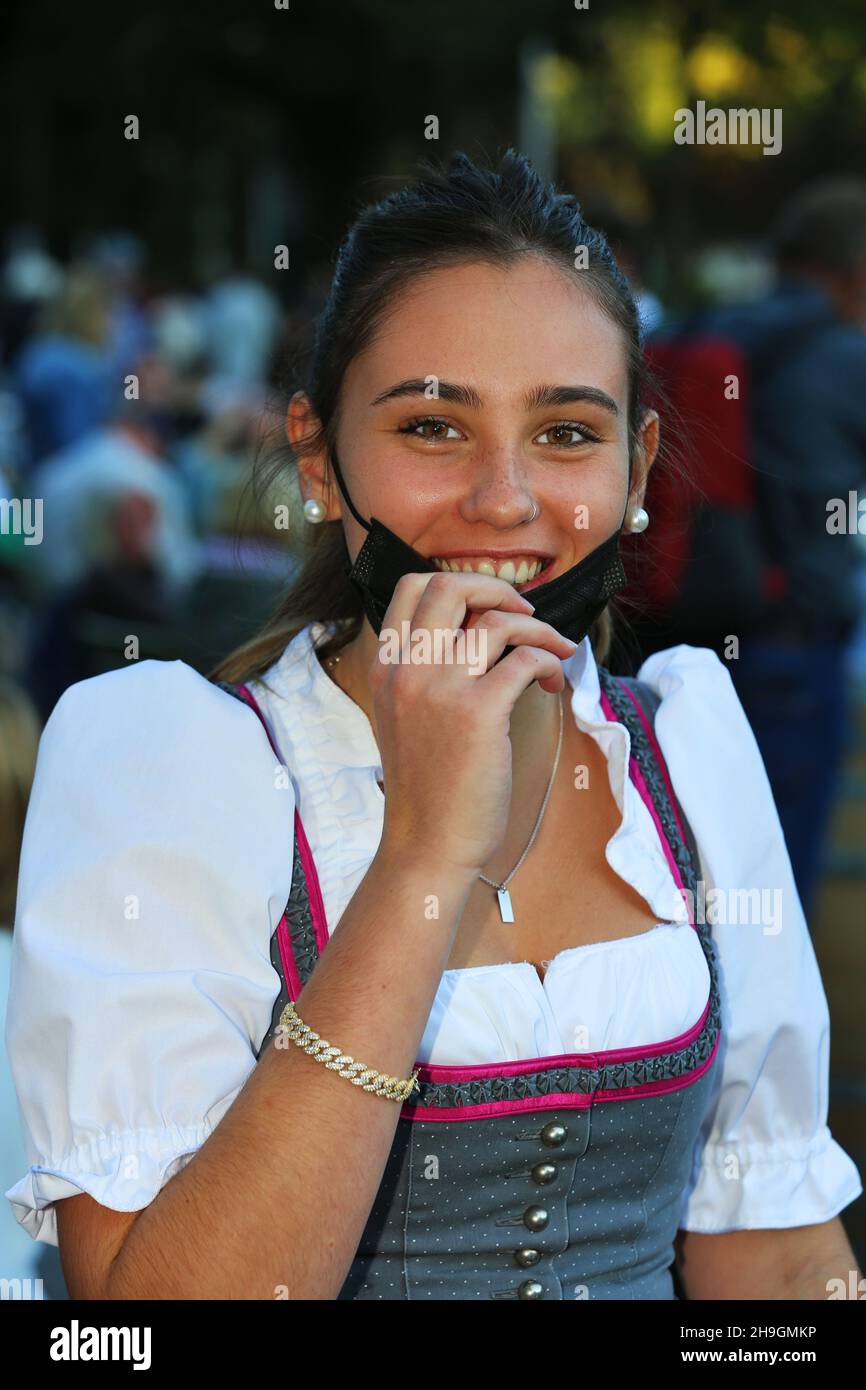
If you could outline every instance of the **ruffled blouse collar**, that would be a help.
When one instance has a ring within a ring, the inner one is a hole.
[[[370,768],[376,770],[378,778],[382,780],[382,767],[377,744],[367,715],[325,672],[316,654],[316,646],[331,626],[317,621],[304,628],[290,641],[279,660],[265,675],[265,680],[279,696],[302,702],[312,716],[308,726],[311,731],[315,728],[317,756],[322,764],[332,768]]]
[[[645,898],[659,921],[685,921],[688,913],[674,880],[652,819],[629,775],[630,735],[623,724],[607,719],[601,705],[601,688],[596,660],[588,634],[562,666],[571,690],[570,707],[577,726],[594,739],[606,757],[611,789],[622,820],[604,849],[609,866]],[[363,770],[371,817],[380,825],[383,801],[375,782],[383,779],[383,769],[372,727],[364,711],[327,675],[316,654],[316,645],[331,625],[315,621],[296,634],[265,678],[267,685],[288,702],[280,701],[281,723],[295,710],[303,720],[305,773],[314,759],[324,777],[335,779],[347,769]],[[305,719],[299,701],[310,717]]]

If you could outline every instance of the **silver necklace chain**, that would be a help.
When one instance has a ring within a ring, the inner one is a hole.
[[[559,732],[556,753],[553,768],[546,792],[534,827],[529,841],[516,864],[501,883],[497,883],[480,873],[481,879],[499,891],[504,890],[510,880],[522,864],[537,835],[551,795],[560,759],[563,736],[563,703],[560,695],[559,704]]]
[[[478,874],[480,878],[499,893],[504,893],[508,883],[523,863],[536,838],[552,792],[560,759],[563,737],[564,714],[561,695],[559,701],[559,729],[556,753],[553,768],[542,804],[529,840],[519,859],[507,876],[499,884],[482,873]],[[339,655],[326,658],[326,665],[331,669],[340,659]]]

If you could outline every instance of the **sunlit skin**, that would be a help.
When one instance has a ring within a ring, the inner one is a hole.
[[[658,415],[646,412],[636,443],[629,490],[627,432],[627,368],[621,332],[574,275],[530,255],[508,270],[478,262],[440,269],[418,278],[399,296],[375,339],[351,364],[342,387],[337,449],[347,487],[358,512],[367,519],[375,516],[424,556],[492,550],[538,549],[555,557],[545,581],[562,574],[612,534],[628,508],[642,505],[659,440]],[[693,1299],[825,1299],[828,1279],[860,1274],[841,1222],[838,1218],[819,1225],[707,1235],[680,1232],[676,1255],[686,1294]],[[539,805],[545,788],[558,725],[557,699],[533,682],[518,698],[511,717],[514,804]],[[367,534],[352,516],[321,452],[299,460],[301,493],[326,502],[328,520],[342,519],[349,555],[354,559]],[[333,677],[365,712],[378,739],[367,674],[378,654],[378,639],[366,621],[358,638],[344,650]],[[287,434],[293,444],[308,436],[316,423],[306,395],[297,392],[288,409]],[[530,394],[546,387],[595,392],[597,398],[526,406]],[[403,382],[439,378],[439,399],[426,399],[422,391],[380,400]],[[587,529],[575,528],[575,506],[588,508]],[[418,426],[409,434],[414,422],[431,415],[442,424]]]

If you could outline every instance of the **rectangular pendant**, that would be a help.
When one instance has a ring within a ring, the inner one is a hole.
[[[508,890],[504,888],[498,888],[497,893],[501,918],[504,923],[514,923],[514,918],[510,896]]]

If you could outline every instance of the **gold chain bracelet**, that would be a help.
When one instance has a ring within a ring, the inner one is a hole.
[[[330,1044],[303,1022],[290,1001],[281,1012],[277,1031],[284,1033],[314,1059],[367,1091],[399,1102],[410,1096],[417,1083],[418,1068],[408,1078],[402,1079],[387,1075],[368,1067]]]

